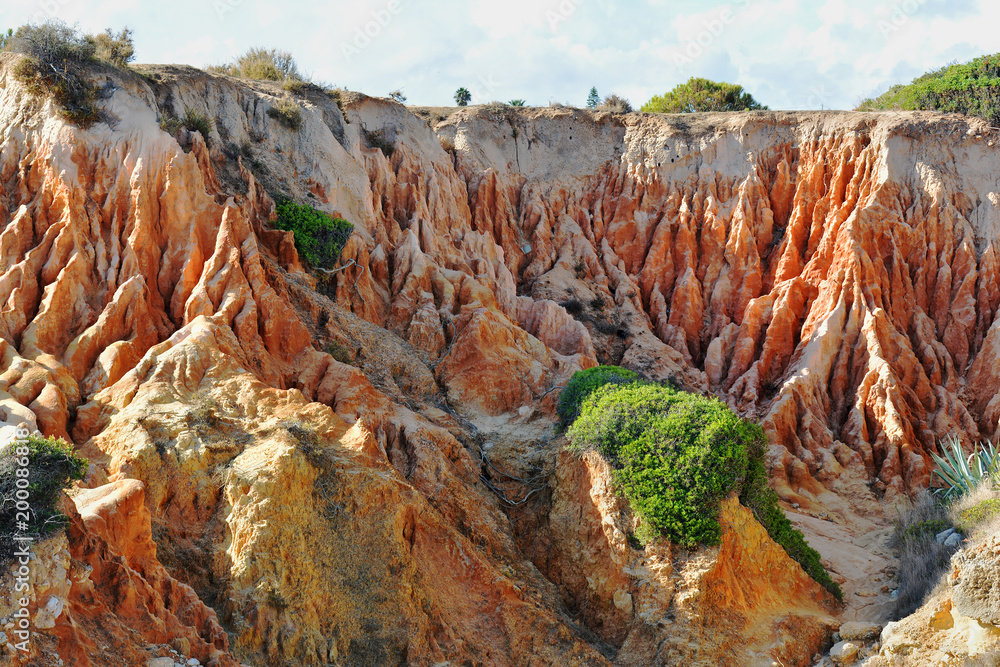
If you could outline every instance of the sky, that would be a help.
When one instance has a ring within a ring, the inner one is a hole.
[[[137,63],[183,63],[199,67],[226,63],[252,46],[274,47],[291,52],[300,70],[317,82],[384,97],[398,88],[412,105],[451,105],[457,87],[470,89],[473,104],[524,98],[529,106],[544,106],[554,102],[583,107],[592,85],[602,96],[614,92],[629,99],[635,108],[694,76],[737,83],[772,109],[852,109],[863,99],[933,69],[1000,51],[1000,4],[993,0],[735,0],[729,3],[680,0],[337,0],[326,2],[295,0],[5,0],[0,7],[0,28],[57,18],[88,32],[133,28]]]

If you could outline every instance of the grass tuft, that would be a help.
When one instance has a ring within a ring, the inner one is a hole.
[[[286,127],[292,130],[296,130],[300,129],[302,122],[301,108],[292,100],[287,98],[279,101],[273,106],[267,110],[267,115],[273,118]]]

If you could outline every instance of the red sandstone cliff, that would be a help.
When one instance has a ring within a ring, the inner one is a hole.
[[[303,128],[290,131],[265,114],[284,91],[172,66],[109,79],[106,122],[84,130],[66,124],[11,78],[11,55],[0,57],[0,405],[52,435],[69,436],[95,465],[86,486],[140,480],[158,560],[218,615],[228,646],[203,621],[192,638],[253,664],[434,664],[447,660],[491,664],[690,664],[771,660],[806,665],[834,620],[800,570],[738,515],[735,541],[697,555],[638,553],[616,536],[629,524],[607,495],[580,491],[608,483],[577,459],[558,455],[549,417],[560,387],[575,370],[607,361],[723,397],[742,414],[762,421],[770,437],[773,484],[851,595],[888,563],[850,540],[878,526],[883,504],[928,485],[936,438],[953,432],[969,443],[996,433],[1000,381],[996,233],[1000,219],[992,131],[978,121],[930,114],[760,113],[676,117],[544,109],[415,113],[389,101],[346,95],[344,109],[318,90],[302,95]],[[270,229],[271,191],[287,193],[353,221],[356,230],[343,255],[354,263],[322,284],[302,269],[288,234]],[[158,119],[188,107],[206,111],[216,122],[210,137],[161,132]],[[749,548],[767,551],[784,584],[763,580],[744,567]],[[780,622],[790,614],[813,629],[795,643]],[[377,130],[396,146],[390,157],[368,143],[364,130]],[[134,656],[162,640],[145,635],[127,640]],[[350,350],[351,366],[323,351],[333,341]],[[60,643],[65,661],[84,649]],[[726,613],[704,614],[709,598]]]

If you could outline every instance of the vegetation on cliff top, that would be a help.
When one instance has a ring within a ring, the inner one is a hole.
[[[63,440],[32,435],[10,444],[0,450],[0,526],[4,527],[0,535],[0,565],[9,562],[19,545],[15,540],[15,526],[21,535],[38,539],[66,526],[66,518],[57,508],[60,494],[71,480],[82,479],[88,465],[87,461],[76,455],[71,444]]]
[[[820,562],[820,555],[807,544],[801,532],[795,529],[778,505],[777,495],[768,486],[764,455],[767,439],[761,426],[735,416],[720,400],[637,379],[633,372],[615,367],[598,367],[577,373],[563,392],[571,392],[566,398],[560,397],[559,411],[564,420],[578,408],[579,414],[567,431],[574,448],[594,449],[603,455],[614,470],[615,480],[639,518],[674,543],[689,547],[720,542],[719,502],[730,493],[736,493],[770,535],[815,580],[841,600],[841,591]]]
[[[290,52],[273,48],[253,47],[227,64],[206,68],[211,72],[245,79],[256,80],[283,82],[304,80]]]
[[[687,83],[677,85],[673,90],[662,95],[655,96],[640,108],[644,112],[667,113],[716,112],[751,110],[766,110],[768,106],[763,106],[739,85],[723,82],[716,82],[708,79],[692,77]]]
[[[95,35],[85,35],[61,21],[52,19],[43,23],[23,25],[15,31],[10,29],[0,42],[2,50],[21,54],[25,56],[13,69],[14,77],[26,86],[31,94],[40,97],[50,96],[60,108],[60,113],[66,120],[85,127],[101,119],[101,115],[96,103],[100,90],[85,76],[84,68],[87,63],[101,61],[123,69],[135,57],[131,29],[125,28],[116,36],[110,29]]]
[[[916,78],[909,85],[895,85],[879,96],[862,101],[856,109],[861,111],[882,110],[935,110],[945,112],[953,112],[980,117],[995,125],[1000,123],[1000,54],[982,56],[964,64],[952,64],[926,73]]]

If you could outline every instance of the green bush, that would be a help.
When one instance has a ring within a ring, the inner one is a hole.
[[[739,419],[719,401],[677,391],[662,385],[634,383],[621,386],[601,386],[583,403],[579,417],[569,429],[569,437],[575,445],[596,448],[615,468],[616,480],[629,500],[635,512],[673,542],[689,548],[701,543],[717,544],[721,534],[718,518],[718,501],[741,485],[746,473],[746,438],[754,436],[748,430],[752,425]]]
[[[349,364],[353,364],[353,356],[349,348],[335,341],[330,341],[322,349],[340,363]]]
[[[65,527],[67,518],[58,511],[57,506],[60,494],[71,480],[82,478],[87,468],[87,461],[76,455],[71,444],[63,440],[32,435],[7,447],[0,456],[0,526],[4,526],[0,538],[0,563],[8,563],[18,544],[14,541],[15,529],[21,521],[27,525],[19,533],[38,539]],[[19,469],[28,470],[28,521],[23,511],[18,509],[17,482]]]
[[[68,71],[57,74],[35,58],[26,57],[16,64],[13,71],[14,78],[24,84],[29,93],[37,97],[51,96],[59,108],[59,113],[64,119],[85,129],[102,118],[96,103],[99,90],[85,78],[75,73]]]
[[[958,513],[958,522],[955,528],[964,535],[969,535],[973,529],[1000,514],[1000,498],[987,498],[966,509],[962,510]]]
[[[678,85],[671,91],[661,96],[654,96],[640,109],[645,112],[664,113],[679,113],[754,110],[768,109],[759,103],[739,85],[693,77],[688,82]]]
[[[584,400],[598,388],[607,384],[621,384],[635,382],[640,380],[639,375],[633,371],[615,366],[595,366],[575,373],[560,394],[557,406],[557,413],[560,418],[560,424],[563,429],[567,427],[580,415],[580,408]]]
[[[818,552],[809,547],[800,531],[794,528],[779,506],[777,495],[768,486],[764,456],[767,439],[761,426],[739,418],[719,400],[632,379],[622,383],[605,382],[591,388],[587,377],[580,388],[590,389],[582,400],[579,416],[568,429],[568,436],[575,447],[597,449],[615,470],[615,479],[638,516],[674,543],[687,547],[718,543],[721,536],[718,514],[719,500],[736,491],[742,504],[749,508],[768,533],[815,580],[841,600],[841,591],[822,566]]]
[[[289,199],[283,198],[277,202],[277,219],[274,225],[282,230],[294,232],[296,250],[311,266],[319,268],[332,268],[337,264],[342,250],[353,230],[353,225],[344,219],[332,217],[307,205],[300,205]]]
[[[981,117],[995,125],[1000,123],[1000,54],[981,56],[967,63],[950,65],[926,73],[916,78],[908,85],[896,85],[877,97],[864,100],[857,108],[862,111],[877,110],[933,110],[959,113]]]
[[[300,95],[304,92],[307,87],[306,83],[297,79],[286,79],[282,84],[283,89],[293,94]]]
[[[946,530],[950,527],[948,523],[945,519],[932,519],[928,520],[921,520],[906,526],[899,534],[894,536],[894,543],[898,543],[897,546],[901,546],[906,543],[925,540],[938,534]]]
[[[267,115],[273,118],[283,125],[293,130],[298,130],[302,125],[301,109],[293,100],[285,98],[279,101],[272,107],[267,110]]]

